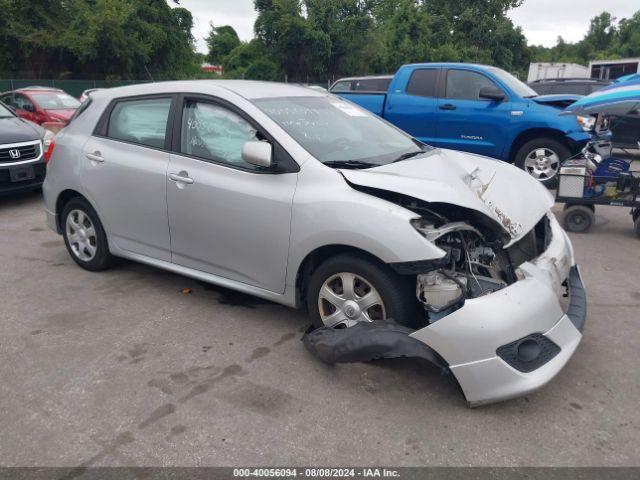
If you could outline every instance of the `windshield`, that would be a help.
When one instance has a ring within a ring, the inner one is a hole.
[[[501,69],[493,67],[487,68],[492,73],[501,81],[505,84],[519,96],[525,98],[529,98],[538,96],[538,93],[526,84],[515,77],[511,74]]]
[[[304,148],[322,163],[341,162],[360,162],[373,166],[384,165],[392,162],[403,154],[420,151],[418,145],[408,136],[367,111],[333,96],[321,97],[295,97],[258,99],[253,102],[279,125]]]
[[[80,103],[78,100],[63,92],[49,92],[45,93],[32,93],[31,96],[40,107],[45,110],[75,109],[79,107]]]
[[[10,118],[14,117],[13,113],[3,104],[0,101],[0,118]]]

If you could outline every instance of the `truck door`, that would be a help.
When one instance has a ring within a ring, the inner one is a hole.
[[[462,69],[455,68],[446,70],[443,86],[442,98],[438,99],[437,145],[441,147],[470,152],[497,158],[501,158],[504,149],[506,136],[511,119],[511,103],[506,92],[504,101],[496,101],[482,98],[478,95],[483,87],[493,87],[500,88],[492,79],[480,72]]]
[[[441,70],[437,68],[420,68],[412,71],[398,72],[402,75],[407,75],[407,79],[398,78],[391,85],[407,85],[404,91],[391,89],[388,93],[384,114],[385,119],[424,143],[433,144],[436,140],[436,127],[438,99],[436,97],[438,78]]]

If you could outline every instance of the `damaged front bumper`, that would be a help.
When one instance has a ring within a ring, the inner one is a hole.
[[[305,337],[305,344],[308,349],[328,363],[363,361],[379,358],[412,357],[426,358],[442,368],[448,367],[459,383],[470,407],[520,396],[538,389],[550,381],[565,365],[576,349],[581,339],[586,317],[586,296],[579,270],[575,263],[571,243],[553,215],[549,214],[552,233],[552,239],[543,255],[519,266],[520,280],[496,292],[480,297],[467,300],[461,308],[425,327],[415,331],[400,326],[365,324],[357,331],[352,328],[344,330],[319,329]],[[569,295],[568,302],[564,302],[564,286]]]

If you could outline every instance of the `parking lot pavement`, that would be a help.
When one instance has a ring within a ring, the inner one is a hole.
[[[327,367],[308,354],[299,341],[307,323],[303,313],[127,261],[105,273],[89,273],[75,266],[64,249],[62,239],[46,228],[39,194],[0,199],[0,466],[178,465],[513,465],[640,465],[640,415],[639,306],[640,239],[634,236],[627,208],[598,208],[598,223],[591,233],[572,237],[589,293],[589,314],[584,341],[566,368],[544,390],[521,399],[469,410],[455,382],[423,361],[401,360]]]

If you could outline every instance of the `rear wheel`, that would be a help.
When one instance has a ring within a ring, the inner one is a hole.
[[[558,141],[551,138],[545,138],[541,138],[532,140],[524,144],[517,152],[515,158],[515,165],[524,170],[548,188],[552,188],[556,186],[558,181],[558,173],[562,162],[570,157],[570,151],[565,145]]]
[[[342,254],[327,260],[314,271],[310,279],[307,297],[307,304],[314,326],[318,327],[327,326],[335,328],[348,328],[360,322],[370,322],[378,320],[392,319],[401,324],[410,326],[416,322],[418,317],[418,305],[415,295],[415,283],[412,279],[398,275],[387,266],[364,257],[352,254]]]
[[[583,205],[572,205],[565,209],[564,214],[564,226],[566,230],[575,233],[586,233],[592,226],[595,220],[595,214],[593,210],[587,206]]]
[[[114,258],[109,252],[106,234],[96,212],[85,199],[78,197],[69,201],[64,207],[62,213],[62,225],[64,241],[68,251],[73,260],[84,269],[92,271],[99,271],[109,268],[113,263]]]

